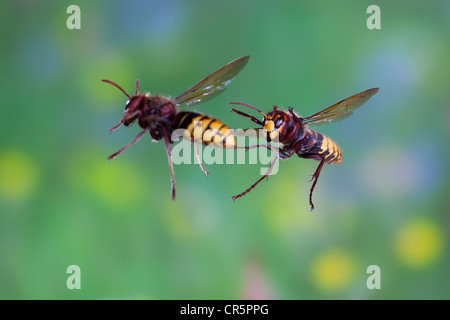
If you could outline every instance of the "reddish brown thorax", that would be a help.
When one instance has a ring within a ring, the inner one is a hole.
[[[134,123],[138,119],[139,126],[144,129],[149,129],[152,136],[157,141],[163,139],[162,127],[166,128],[170,133],[173,129],[172,123],[177,111],[175,105],[167,98],[160,96],[151,96],[148,94],[142,94],[131,97],[125,108],[123,118],[123,122],[126,127]]]

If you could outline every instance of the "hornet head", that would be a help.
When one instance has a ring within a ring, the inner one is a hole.
[[[277,106],[274,106],[272,111],[267,114],[258,109],[257,108],[247,104],[238,102],[231,102],[231,104],[237,104],[245,106],[250,108],[262,114],[264,118],[260,120],[243,112],[233,109],[233,111],[243,116],[250,118],[254,122],[262,126],[265,132],[267,141],[270,142],[273,140],[277,139],[281,136],[285,136],[288,130],[289,119],[289,115],[285,112],[281,110],[277,110]]]
[[[144,95],[138,95],[139,84],[137,79],[135,84],[136,88],[135,95],[131,96],[121,87],[117,84],[109,80],[102,80],[103,82],[110,83],[124,93],[128,98],[125,108],[122,120],[117,125],[110,129],[110,133],[119,128],[123,123],[126,127],[130,125],[138,118],[141,113],[141,104],[144,98]]]

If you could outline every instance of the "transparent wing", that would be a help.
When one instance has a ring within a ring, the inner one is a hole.
[[[179,107],[191,105],[206,101],[222,93],[225,89],[225,88],[233,79],[247,64],[249,56],[244,56],[231,62],[217,70],[177,97],[171,100],[174,103]]]
[[[372,88],[356,94],[337,103],[311,116],[307,117],[303,119],[305,124],[323,124],[336,122],[348,117],[353,114],[353,110],[361,106],[368,100],[376,93],[378,92],[379,88]]]

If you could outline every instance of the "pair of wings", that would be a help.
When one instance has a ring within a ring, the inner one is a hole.
[[[244,56],[233,61],[227,64],[206,77],[198,83],[180,95],[171,100],[175,104],[179,107],[188,106],[207,101],[215,97],[223,92],[225,88],[246,65],[250,56]],[[372,88],[356,94],[337,103],[309,117],[303,118],[304,124],[323,124],[336,122],[348,117],[353,114],[353,110],[361,106],[375,94],[380,89],[376,88]]]
[[[179,107],[188,106],[207,101],[215,97],[223,92],[225,88],[246,65],[249,59],[249,56],[245,56],[232,61],[209,75],[192,87],[180,95],[170,101]]]

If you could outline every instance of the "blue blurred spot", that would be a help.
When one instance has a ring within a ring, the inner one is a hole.
[[[418,65],[411,58],[410,50],[408,48],[394,47],[385,48],[376,59],[374,63],[374,67],[372,73],[373,77],[385,86],[395,90],[399,94],[405,94],[412,91],[418,79],[419,73],[416,67]]]
[[[423,63],[420,58],[411,54],[412,50],[417,44],[407,43],[398,44],[389,42],[366,59],[364,60],[364,64],[360,69],[361,78],[365,79],[364,83],[369,83],[380,88],[380,92],[375,96],[376,100],[376,112],[381,113],[386,117],[393,113],[397,112],[399,108],[404,108],[409,107],[404,97],[411,97],[422,83],[422,78],[421,70]]]
[[[19,49],[18,58],[22,65],[22,70],[26,70],[27,79],[32,81],[37,80],[39,84],[42,81],[48,80],[55,76],[61,68],[61,56],[54,45],[46,35],[33,33],[29,38],[24,39],[22,47]]]
[[[433,132],[424,135],[412,137],[407,141],[397,141],[397,144],[373,146],[366,155],[366,159],[361,163],[360,170],[360,175],[367,186],[371,191],[371,195],[380,196],[386,198],[397,199],[400,197],[418,197],[435,193],[440,187],[443,182],[445,167],[445,161],[440,157],[434,156],[426,150],[438,150],[445,143],[440,135]]]
[[[113,33],[116,37],[118,32],[119,36],[133,42],[138,39],[142,41],[149,41],[160,40],[170,36],[176,31],[180,24],[180,12],[179,3],[172,1],[149,1],[133,0],[131,1],[122,2],[117,7],[114,16],[116,16],[114,23],[117,28]]]

